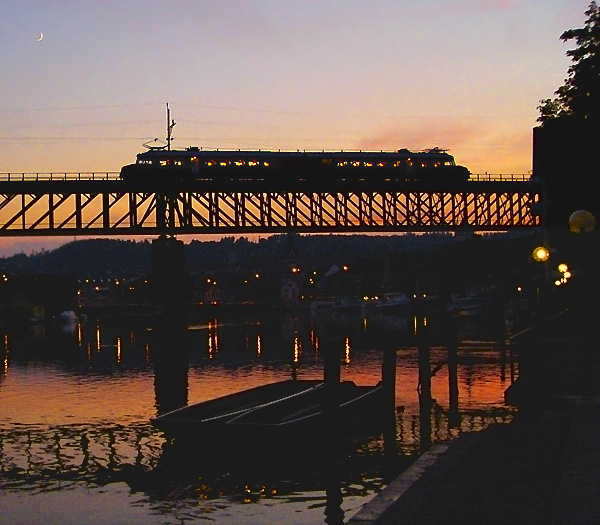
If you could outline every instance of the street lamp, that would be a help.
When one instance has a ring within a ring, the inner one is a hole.
[[[548,260],[550,256],[550,253],[548,249],[543,246],[540,246],[535,248],[532,254],[533,257],[535,261],[540,262],[544,262]]]
[[[581,233],[585,233],[593,231],[595,226],[595,218],[593,214],[586,210],[578,210],[571,214],[569,218],[569,227],[572,232],[577,234]]]

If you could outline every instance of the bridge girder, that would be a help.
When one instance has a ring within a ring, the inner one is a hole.
[[[540,218],[532,214],[531,207],[540,201],[540,194],[532,191],[526,183],[470,183],[458,189],[403,188],[365,191],[205,191],[198,189],[139,191],[114,182],[67,184],[8,183],[0,185],[0,236],[134,235],[283,232],[292,229],[299,232],[352,232],[454,230],[467,227],[478,230],[498,230],[540,226]]]

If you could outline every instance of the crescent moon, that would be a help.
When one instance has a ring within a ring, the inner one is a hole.
[[[44,36],[42,32],[40,32],[40,35],[37,41],[38,41],[38,42],[42,40]]]

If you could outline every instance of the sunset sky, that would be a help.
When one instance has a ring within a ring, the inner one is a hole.
[[[168,101],[176,122],[174,147],[293,149],[422,149],[436,146],[445,148],[474,173],[528,173],[531,169],[531,137],[540,98],[549,98],[565,79],[570,62],[564,53],[574,45],[558,39],[564,30],[583,26],[588,0],[184,0],[168,2],[124,0],[2,0],[0,8],[0,172],[115,171],[134,160],[146,140],[165,137],[165,105]],[[27,248],[33,241],[0,239],[0,256]],[[65,240],[34,240],[35,244],[49,248]]]

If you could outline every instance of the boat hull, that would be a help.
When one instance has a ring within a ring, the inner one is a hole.
[[[285,440],[297,437],[305,438],[312,434],[332,433],[350,435],[354,433],[360,434],[382,421],[383,386],[357,386],[352,382],[343,382],[331,385],[318,381],[284,381],[263,386],[173,411],[153,419],[152,423],[165,432],[168,437],[176,437],[181,440],[194,441],[221,438],[261,441],[275,438]]]

